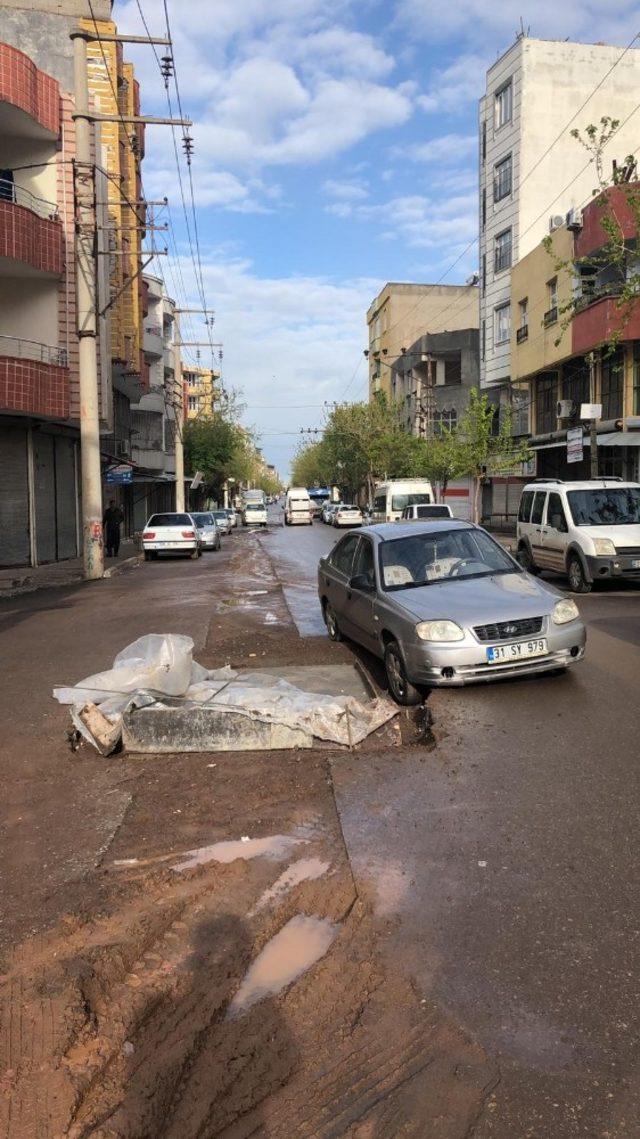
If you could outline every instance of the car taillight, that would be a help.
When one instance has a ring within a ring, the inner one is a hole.
[[[153,540],[156,536],[155,532],[147,531],[143,533],[143,540]]]
[[[182,537],[185,538],[193,538],[195,537],[195,533],[192,529],[187,531],[182,531]]]

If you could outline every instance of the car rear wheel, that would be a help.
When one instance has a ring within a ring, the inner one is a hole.
[[[337,618],[332,606],[327,602],[324,609],[324,617],[327,630],[330,639],[335,642],[340,642],[343,638],[342,633],[337,622]]]
[[[585,594],[591,591],[592,585],[587,580],[582,563],[578,555],[572,554],[569,559],[567,569],[568,580],[571,591],[578,594]]]
[[[422,699],[421,693],[408,679],[405,666],[399,646],[394,640],[386,645],[384,661],[386,673],[391,693],[396,702],[404,706],[409,706],[421,703]]]
[[[529,547],[525,544],[523,544],[518,548],[517,555],[517,561],[525,571],[535,576],[539,572],[533,561]]]

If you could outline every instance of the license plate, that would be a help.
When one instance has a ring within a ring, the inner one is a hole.
[[[635,559],[631,561],[631,568],[638,569],[640,569],[640,559]]]
[[[491,647],[486,650],[488,664],[493,664],[509,662],[516,660],[546,655],[548,653],[547,642],[545,638],[540,638],[532,640]]]
[[[173,549],[182,548],[183,543],[177,542],[172,542],[166,541],[164,542],[158,542],[155,544],[156,548]]]

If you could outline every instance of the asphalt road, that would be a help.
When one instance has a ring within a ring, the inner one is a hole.
[[[430,698],[438,746],[429,755],[411,750],[368,765],[365,779],[360,758],[334,764],[337,803],[355,877],[372,889],[381,918],[392,921],[388,951],[424,994],[439,1001],[496,1061],[500,1079],[473,1134],[480,1137],[561,1139],[576,1135],[605,1137],[640,1136],[640,882],[636,840],[640,805],[638,679],[640,673],[640,588],[599,590],[578,600],[590,634],[586,659],[570,674],[438,692]],[[314,582],[318,556],[336,541],[336,531],[317,523],[311,528],[273,528],[263,542],[283,583],[289,606],[302,634],[319,626]]]

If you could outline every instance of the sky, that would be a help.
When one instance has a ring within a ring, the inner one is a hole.
[[[256,429],[265,458],[286,478],[291,458],[310,428],[321,428],[331,402],[367,398],[366,309],[387,280],[460,284],[477,269],[477,102],[483,92],[485,70],[513,41],[522,21],[532,36],[627,45],[639,27],[637,0],[535,0],[527,10],[520,0],[334,0],[167,0],[182,110],[194,122],[192,172],[205,303],[215,311],[214,341],[222,343],[224,385],[242,393],[244,422]],[[153,263],[182,307],[200,307],[193,216],[189,211],[191,243],[186,230],[171,128],[147,127],[143,179],[146,198],[169,198],[169,210],[158,213],[158,224],[171,220],[171,233],[155,235],[160,249],[168,242],[170,255]],[[152,47],[127,47],[125,56],[135,62],[143,114],[168,115],[165,89]],[[143,33],[140,7],[152,35],[166,34],[162,0],[115,0],[114,16],[120,31]],[[208,340],[208,331],[197,316],[184,318],[183,339]],[[187,169],[178,146],[186,200],[190,204]],[[202,365],[211,363],[210,349],[200,349]]]

